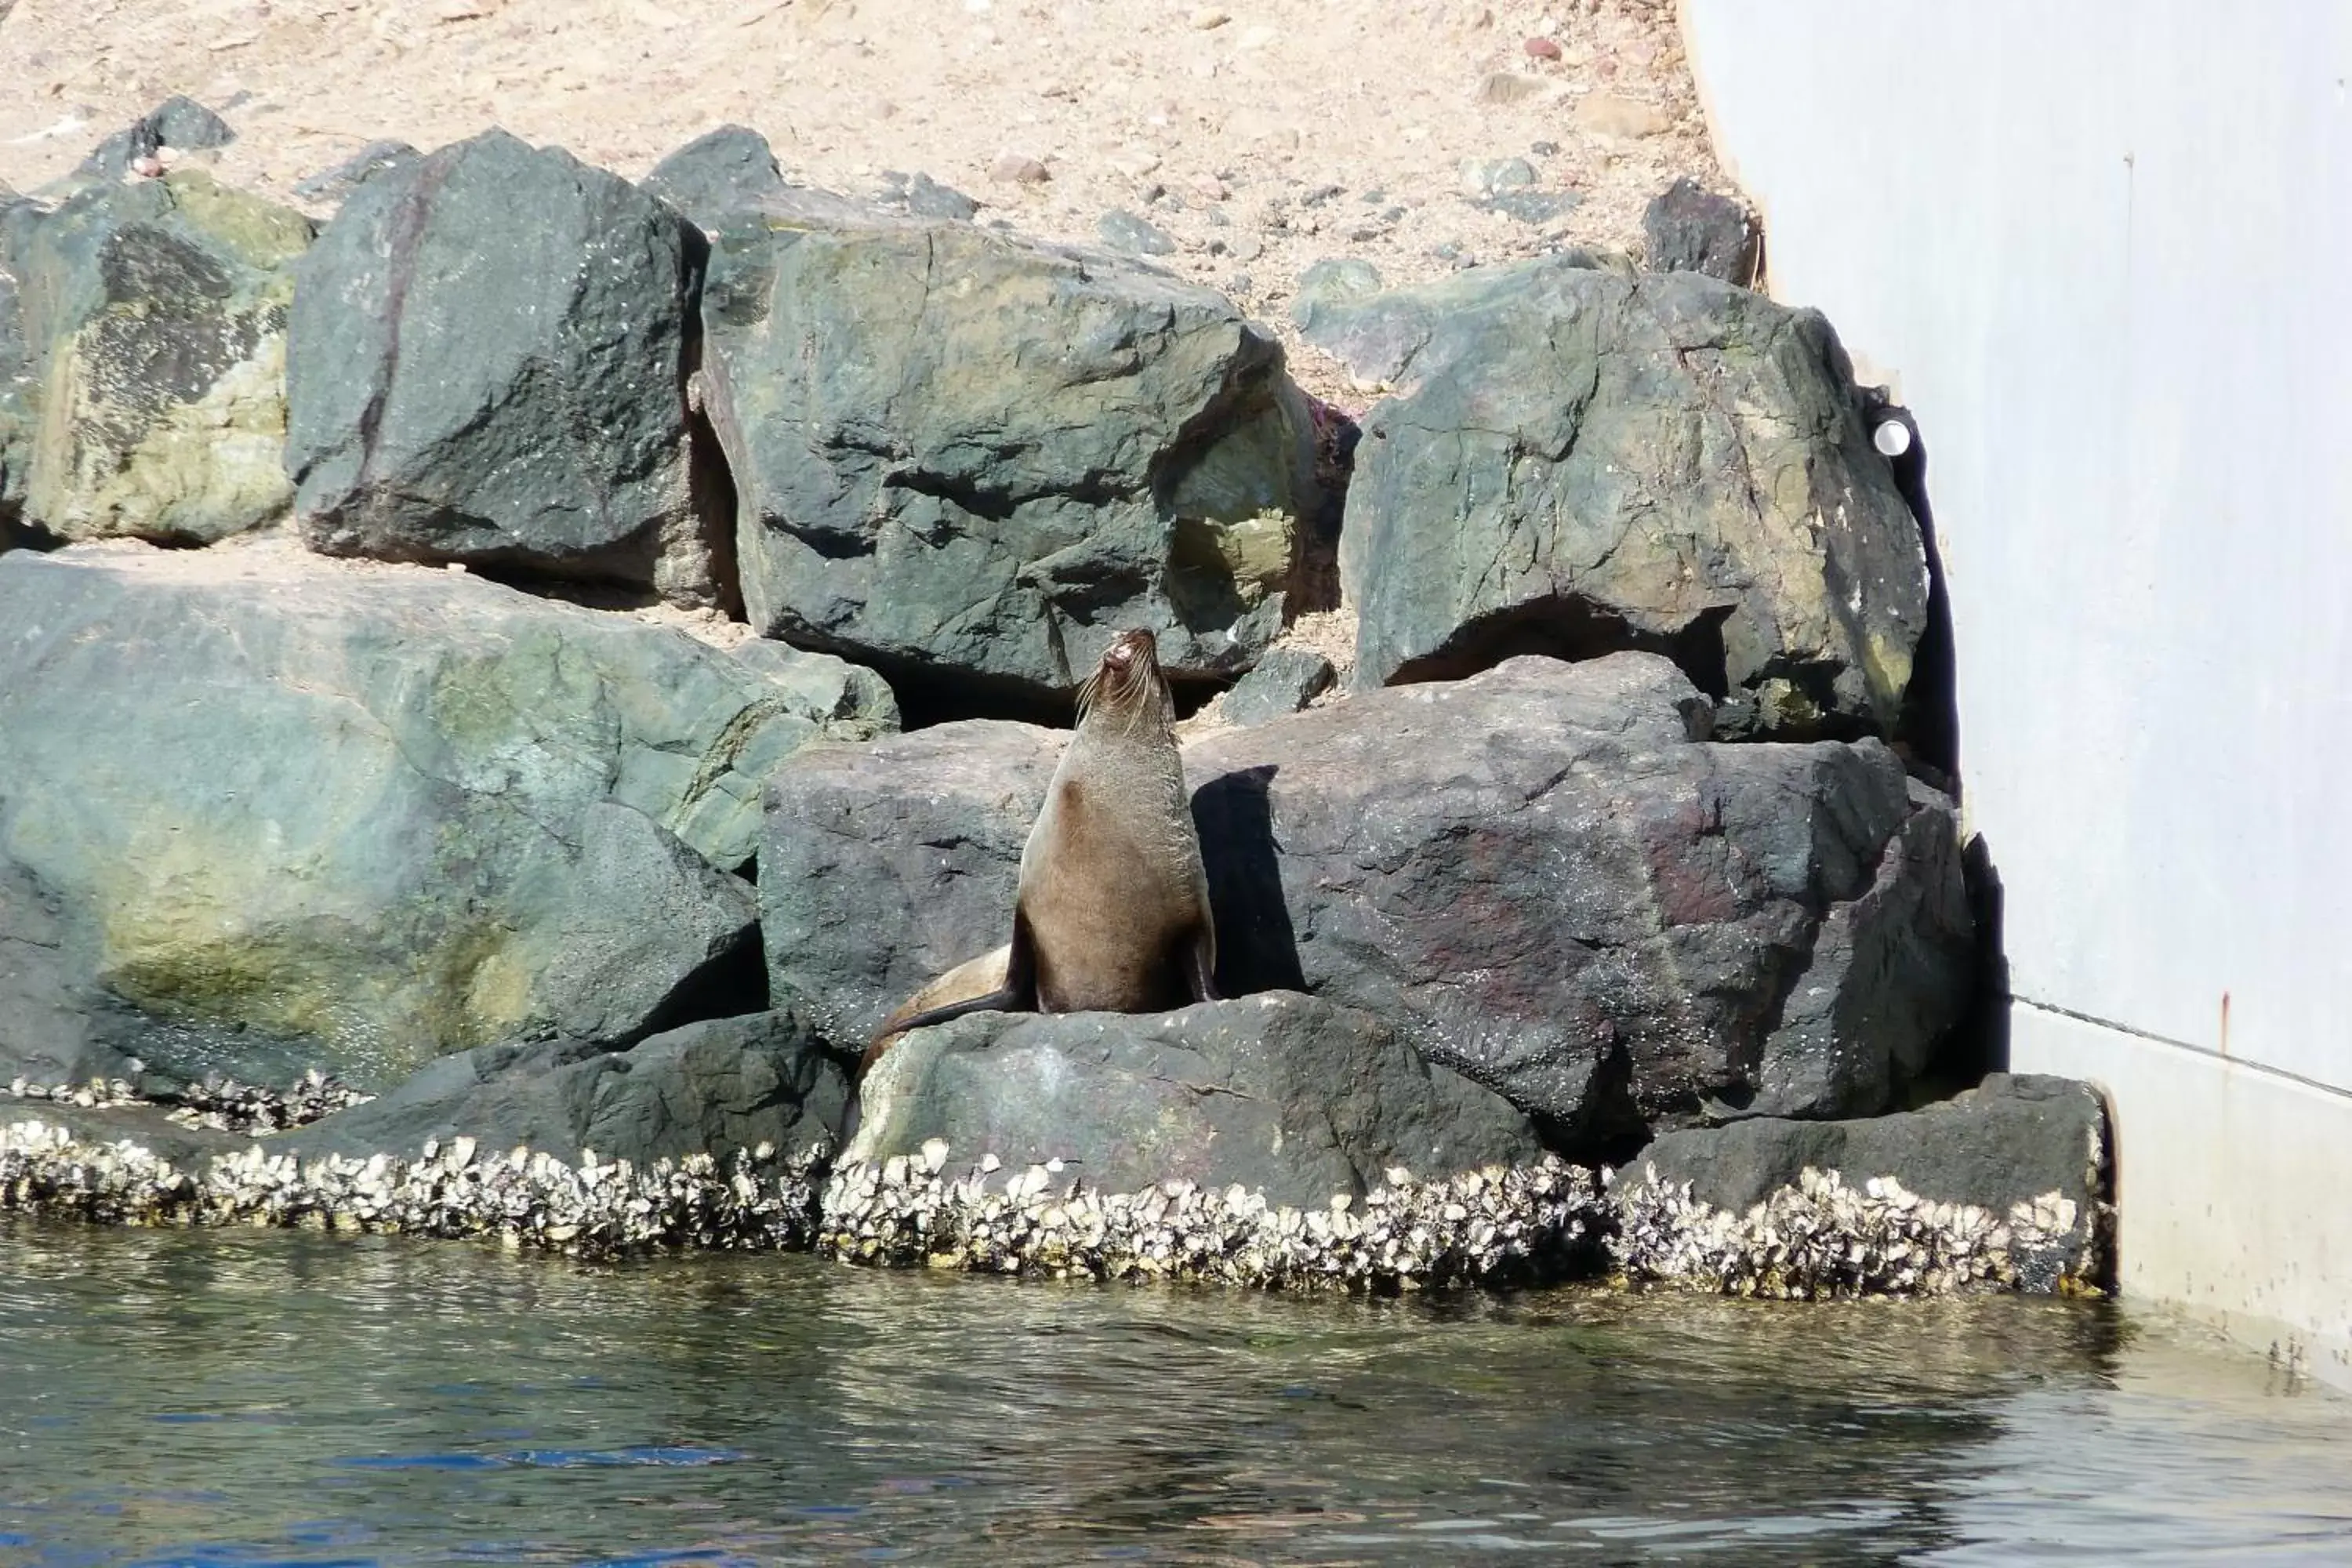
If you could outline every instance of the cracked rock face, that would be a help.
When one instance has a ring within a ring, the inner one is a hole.
[[[190,554],[115,545],[0,558],[0,856],[13,865],[12,897],[39,912],[52,942],[0,947],[22,970],[0,984],[50,1002],[39,1060],[78,1070],[118,1072],[100,1045],[189,1079],[213,1070],[268,1085],[312,1065],[364,1089],[380,1089],[438,1054],[534,1036],[625,1043],[758,980],[752,889],[733,872],[752,856],[760,776],[807,740],[896,725],[885,689],[828,658],[769,647],[740,659],[665,626],[534,598],[461,574],[322,562],[287,546],[258,544]]]
[[[1507,1096],[1570,1157],[1593,1158],[1616,1137],[1732,1110],[1815,1117],[1880,1111],[1960,1015],[1974,958],[1950,805],[1913,786],[1879,742],[1722,743],[1705,741],[1707,703],[1665,659],[1624,653],[1578,665],[1520,658],[1465,681],[1392,688],[1200,742],[1185,753],[1219,931],[1220,983],[1228,995],[1297,989],[1372,1014],[1423,1055]],[[972,723],[793,758],[771,782],[761,880],[772,987],[807,1005],[839,1048],[855,1049],[889,1007],[931,977],[1005,941],[1022,846],[1059,752],[1060,736],[1024,726]]]
[[[692,350],[691,300],[701,241],[668,207],[617,176],[494,130],[379,173],[355,189],[298,268],[288,374],[289,455],[305,540],[322,552],[410,562],[458,562],[653,588],[676,603],[719,603],[724,572],[694,496],[686,388]]]
[[[746,133],[715,134],[656,174],[716,237],[705,302],[707,400],[739,497],[738,548],[747,614],[761,632],[1013,707],[1066,702],[1117,630],[1150,627],[1172,678],[1229,676],[1246,668],[1277,630],[1293,566],[1295,521],[1317,510],[1312,420],[1275,343],[1219,295],[1132,263],[1025,244],[961,223],[919,223],[783,185]]]
[[[1457,678],[1521,652],[1580,658],[1623,647],[1666,653],[1722,702],[1717,732],[1803,738],[1893,732],[1927,619],[1928,579],[1922,535],[1870,438],[1846,357],[1824,319],[1695,273],[1633,276],[1563,258],[1487,269],[1423,289],[1341,302],[1318,310],[1309,338],[1398,392],[1366,414],[1339,553],[1347,597],[1360,609],[1357,679],[1368,684]]]

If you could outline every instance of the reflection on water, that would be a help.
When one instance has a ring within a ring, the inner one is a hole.
[[[1569,1292],[1385,1303],[1171,1289],[1067,1288],[852,1270],[797,1258],[707,1258],[600,1268],[454,1244],[79,1229],[0,1220],[0,1564],[1055,1563],[2008,1563],[2022,1561],[2352,1562],[2352,1401],[2279,1384],[2261,1363],[2095,1305],[2023,1301],[1788,1306]]]

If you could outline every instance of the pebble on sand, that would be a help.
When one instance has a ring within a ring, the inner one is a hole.
[[[1045,164],[1035,158],[1015,153],[1007,152],[999,155],[992,163],[989,170],[990,178],[1001,183],[1034,185],[1051,179],[1050,172]]]

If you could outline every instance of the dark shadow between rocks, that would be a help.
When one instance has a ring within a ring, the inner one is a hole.
[[[1978,1086],[1990,1074],[2011,1072],[2011,1009],[2010,968],[2005,952],[2003,931],[2004,889],[1982,835],[1974,836],[1962,847],[1962,872],[1978,947],[1965,1011],[1937,1047],[1927,1067],[1905,1089],[1895,1110],[1914,1110]]]
[[[1572,1120],[1534,1113],[1530,1118],[1547,1148],[1576,1162],[1620,1167],[1631,1161],[1656,1135],[1648,1117],[1644,1116],[1634,1098],[1633,1056],[1622,1040],[1612,1040],[1601,1047],[1584,1098],[1582,1113]]]
[[[1049,697],[1025,682],[997,679],[969,670],[951,670],[812,640],[791,645],[834,654],[871,668],[887,679],[899,705],[902,732],[910,732],[967,720],[1005,721],[1065,731],[1076,727],[1076,696]],[[1178,720],[1191,717],[1232,686],[1233,681],[1183,677],[1171,673],[1168,678]]]
[[[10,516],[0,516],[0,553],[20,549],[46,552],[61,548],[68,541],[30,522]]]
[[[882,656],[863,648],[853,651],[818,640],[794,641],[793,645],[830,653],[867,665],[887,679],[899,705],[902,731],[911,732],[950,722],[978,719],[1007,721],[1058,729],[1071,729],[1076,721],[1075,698],[1045,696],[1028,683]]]
[[[680,218],[687,278],[679,393],[688,413],[689,503],[698,541],[703,552],[717,607],[731,621],[746,620],[737,549],[739,493],[730,465],[705,405],[703,368],[707,344],[702,318],[703,295],[710,266],[710,242],[698,226]]]
[[[1709,607],[1675,633],[1646,632],[1580,595],[1569,594],[1514,605],[1468,621],[1436,652],[1404,663],[1389,679],[1389,685],[1466,679],[1517,656],[1538,656],[1574,663],[1627,651],[1650,652],[1668,658],[1708,697],[1719,702],[1730,693],[1723,628],[1732,606]]]
[[[1192,811],[1202,845],[1218,944],[1217,984],[1224,995],[1232,997],[1272,990],[1307,991],[1284,894],[1271,816],[1270,785],[1277,768],[1268,764],[1222,775],[1200,786],[1192,796]]]
[[[638,565],[616,564],[610,574],[581,576],[548,574],[540,563],[528,557],[476,559],[463,563],[463,570],[488,581],[530,596],[601,611],[629,612],[660,605],[661,596],[643,581],[631,581],[631,573],[649,565],[653,552],[631,551],[625,557],[606,556],[605,560],[635,562]],[[448,565],[436,561],[415,561],[415,564]],[[389,555],[379,555],[374,559],[394,559]]]
[[[1346,504],[1361,430],[1357,419],[1339,407],[1309,398],[1309,412],[1315,427],[1315,473],[1319,504],[1297,531],[1286,616],[1293,620],[1297,615],[1337,610],[1343,600],[1338,555]]]
[[[614,1048],[625,1048],[650,1037],[688,1025],[767,1012],[770,1006],[770,986],[761,931],[755,921],[722,952],[682,983],[637,1028],[614,1045]]]

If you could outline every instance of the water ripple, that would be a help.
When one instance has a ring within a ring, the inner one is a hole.
[[[2352,1562],[2352,1405],[2189,1335],[2095,1305],[2028,1301],[1792,1306],[1577,1292],[1370,1301],[879,1275],[782,1258],[682,1258],[615,1268],[390,1238],[83,1230],[0,1220],[0,1568],[122,1568],[133,1564],[708,1564],[878,1562],[1412,1564],[1443,1560],[1972,1564],[2100,1560],[2235,1563]]]

